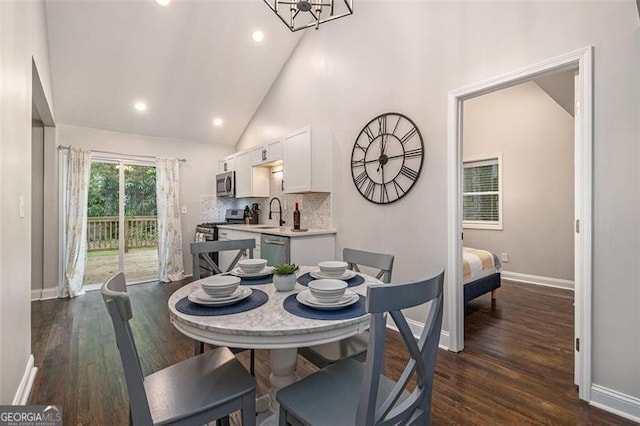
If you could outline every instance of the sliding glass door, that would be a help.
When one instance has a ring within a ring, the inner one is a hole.
[[[101,284],[117,271],[124,271],[128,283],[156,280],[158,275],[155,165],[122,160],[102,159],[94,159],[91,169],[88,204],[87,265],[84,280],[84,285]]]

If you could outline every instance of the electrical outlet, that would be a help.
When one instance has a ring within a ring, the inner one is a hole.
[[[508,253],[501,253],[500,258],[502,262],[508,262]]]
[[[188,210],[186,205],[183,205],[181,208],[181,213],[183,214],[187,214]]]

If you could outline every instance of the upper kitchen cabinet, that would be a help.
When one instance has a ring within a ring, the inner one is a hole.
[[[330,131],[321,128],[309,127],[291,133],[283,138],[283,158],[284,162],[283,175],[283,185],[285,193],[324,192],[331,192],[332,184],[332,139]]]
[[[252,151],[244,151],[236,155],[234,163],[235,171],[236,193],[236,198],[249,197],[269,197],[269,174],[270,172],[268,168],[252,167]]]
[[[235,159],[236,155],[231,155],[219,161],[218,172],[219,173],[223,173],[236,170],[235,169]]]
[[[283,143],[282,139],[279,139],[253,149],[252,157],[253,165],[256,166],[269,165],[276,162],[282,161],[283,157]]]

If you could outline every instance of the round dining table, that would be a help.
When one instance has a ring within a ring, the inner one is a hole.
[[[276,412],[275,394],[280,389],[296,381],[297,348],[311,346],[336,341],[364,332],[369,328],[369,314],[364,314],[354,318],[333,320],[304,318],[288,312],[283,305],[286,298],[307,288],[297,282],[293,291],[280,292],[270,283],[247,286],[264,291],[268,297],[266,303],[252,310],[228,315],[210,316],[189,315],[176,310],[176,304],[192,292],[199,288],[199,281],[194,281],[173,293],[168,301],[171,322],[178,331],[195,340],[219,346],[252,349],[270,349],[270,393],[258,399],[257,408],[259,412],[271,409]],[[368,285],[383,283],[377,279],[365,274],[357,273],[364,278],[364,283],[349,288],[362,296],[366,295]],[[298,278],[311,271],[318,271],[317,267],[304,266],[297,273]]]

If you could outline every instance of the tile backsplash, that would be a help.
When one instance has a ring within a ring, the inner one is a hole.
[[[271,221],[268,219],[269,213],[269,203],[273,197],[277,197],[282,203],[282,212],[286,227],[293,227],[293,213],[296,202],[300,203],[299,209],[301,213],[301,228],[320,228],[324,229],[332,227],[331,212],[331,193],[284,194],[282,190],[282,179],[281,166],[277,166],[271,169],[270,180],[270,198],[242,198],[238,199],[226,198],[219,198],[215,196],[205,196],[201,197],[202,222],[213,222],[224,221],[225,210],[229,208],[243,208],[247,205],[251,207],[251,203],[258,203],[260,207],[260,223],[278,225],[278,214],[273,212]],[[272,206],[274,211],[277,211],[277,202],[273,202]]]

